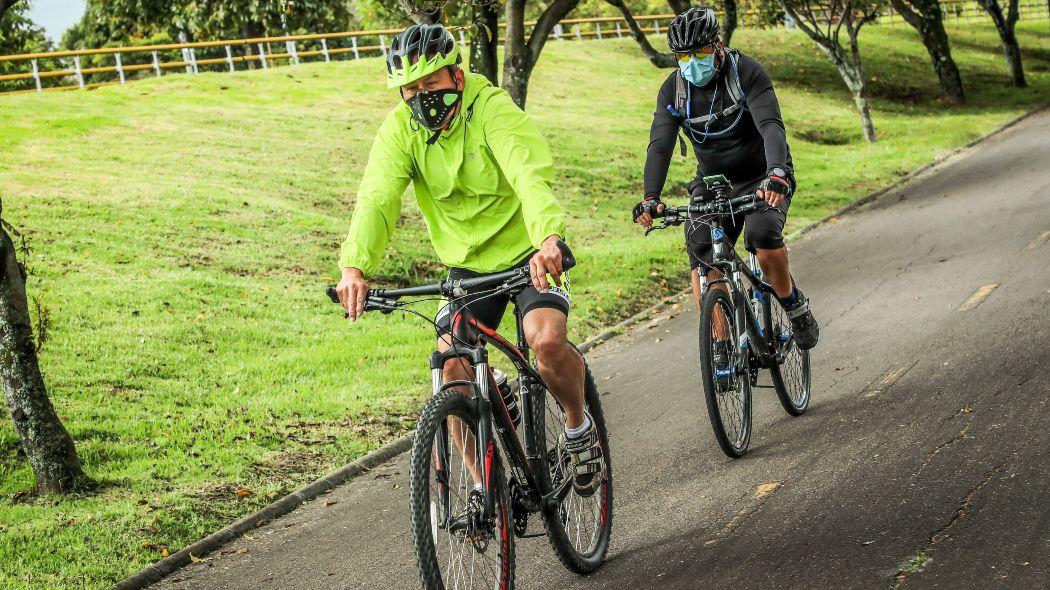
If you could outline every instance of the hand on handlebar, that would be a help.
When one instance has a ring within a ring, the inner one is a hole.
[[[659,197],[648,197],[635,205],[632,211],[633,220],[641,225],[648,230],[653,226],[653,212],[658,215],[663,213],[666,207],[660,200]]]
[[[339,301],[346,311],[349,321],[353,322],[364,313],[365,304],[368,296],[369,285],[360,270],[356,268],[344,268],[341,279],[336,288]]]
[[[530,273],[533,285],[540,292],[548,292],[551,286],[547,278],[548,273],[557,286],[561,287],[562,283],[561,276],[563,272],[563,253],[558,244],[561,238],[556,235],[551,235],[545,239],[540,248],[529,261]]]

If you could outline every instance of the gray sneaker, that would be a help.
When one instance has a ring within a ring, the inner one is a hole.
[[[561,436],[565,449],[569,453],[573,468],[573,489],[580,497],[590,497],[595,493],[601,484],[604,469],[603,454],[594,420],[588,415],[591,426],[585,433],[578,437],[568,437],[563,430]]]

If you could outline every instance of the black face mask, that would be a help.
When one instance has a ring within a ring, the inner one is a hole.
[[[455,89],[432,91],[421,91],[406,101],[410,108],[414,119],[431,131],[439,131],[446,125],[446,118],[462,98],[462,92]]]

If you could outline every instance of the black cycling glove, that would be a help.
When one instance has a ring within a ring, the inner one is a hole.
[[[788,179],[771,173],[767,178],[762,181],[758,188],[764,191],[769,191],[781,194],[786,197],[790,197],[790,190],[791,186]]]
[[[632,221],[636,221],[643,213],[648,213],[654,218],[657,211],[658,206],[662,204],[660,198],[656,196],[647,196],[642,201],[635,205],[632,211]]]

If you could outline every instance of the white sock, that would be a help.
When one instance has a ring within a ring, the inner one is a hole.
[[[591,422],[589,416],[585,412],[583,424],[575,428],[564,428],[567,438],[578,438],[587,432],[591,427]]]
[[[474,486],[474,490],[479,492],[483,491],[483,485],[480,483],[475,483]]]

